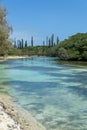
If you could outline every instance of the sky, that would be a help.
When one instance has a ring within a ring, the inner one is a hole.
[[[57,36],[59,37],[60,41],[65,39],[72,35],[76,34],[77,33],[83,33],[87,32],[87,0],[0,0],[0,1],[3,5],[7,7],[7,11],[8,13],[7,18],[8,22],[13,28],[13,32],[11,36],[11,38],[15,39],[13,38],[19,39],[23,38],[29,42],[30,42],[31,36],[33,36],[35,44],[42,44],[43,40],[45,40],[47,35],[49,38],[54,32],[55,40]]]

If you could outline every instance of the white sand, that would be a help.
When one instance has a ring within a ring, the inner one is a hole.
[[[7,114],[4,109],[2,104],[0,104],[0,130],[23,130],[20,128],[20,124],[13,120],[10,116],[10,115]]]
[[[23,59],[29,57],[27,56],[3,56],[5,57],[1,56],[0,57],[0,61],[11,59]]]
[[[15,106],[11,100],[12,99],[8,96],[3,94],[0,94],[0,130],[46,130],[45,128],[32,117],[31,114],[30,114],[26,111],[19,107],[16,106],[16,104]]]

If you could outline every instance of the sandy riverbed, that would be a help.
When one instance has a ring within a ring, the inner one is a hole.
[[[46,130],[44,126],[43,126],[38,122],[34,119],[30,113],[23,109],[19,106],[15,104],[12,100],[10,96],[0,93],[0,130]],[[0,57],[0,60],[1,62],[5,60],[12,59],[24,59],[28,57],[29,56],[8,56],[6,57]]]
[[[4,94],[1,94],[0,92],[0,130],[46,130],[44,126],[43,126],[32,117],[31,114],[26,111],[18,106],[14,103],[12,101],[10,97]]]

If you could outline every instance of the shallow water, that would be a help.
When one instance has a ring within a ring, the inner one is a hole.
[[[10,60],[6,61],[1,64],[0,65],[0,91],[9,93],[15,100],[20,105],[27,110],[32,113],[33,116],[44,125],[47,129],[48,130],[87,130],[87,68],[75,67],[68,66],[59,64],[58,65],[54,59],[55,58],[39,57],[31,57],[31,58],[23,60]]]

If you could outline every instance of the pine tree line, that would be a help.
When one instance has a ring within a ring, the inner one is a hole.
[[[53,33],[49,39],[48,35],[46,38],[46,46],[52,47],[59,44],[59,39],[58,35],[55,42],[54,35]],[[45,40],[44,43],[45,45]]]
[[[31,38],[31,43],[29,44],[27,40],[22,39],[20,40],[15,40],[14,38],[13,45],[16,49],[17,48],[21,49],[25,48],[29,46],[33,46],[31,47],[35,46],[34,41],[33,35]],[[46,37],[46,41],[44,40],[42,45],[40,46],[45,46],[52,47],[59,44],[59,39],[58,35],[55,42],[54,35],[53,33],[50,38],[47,36]]]

